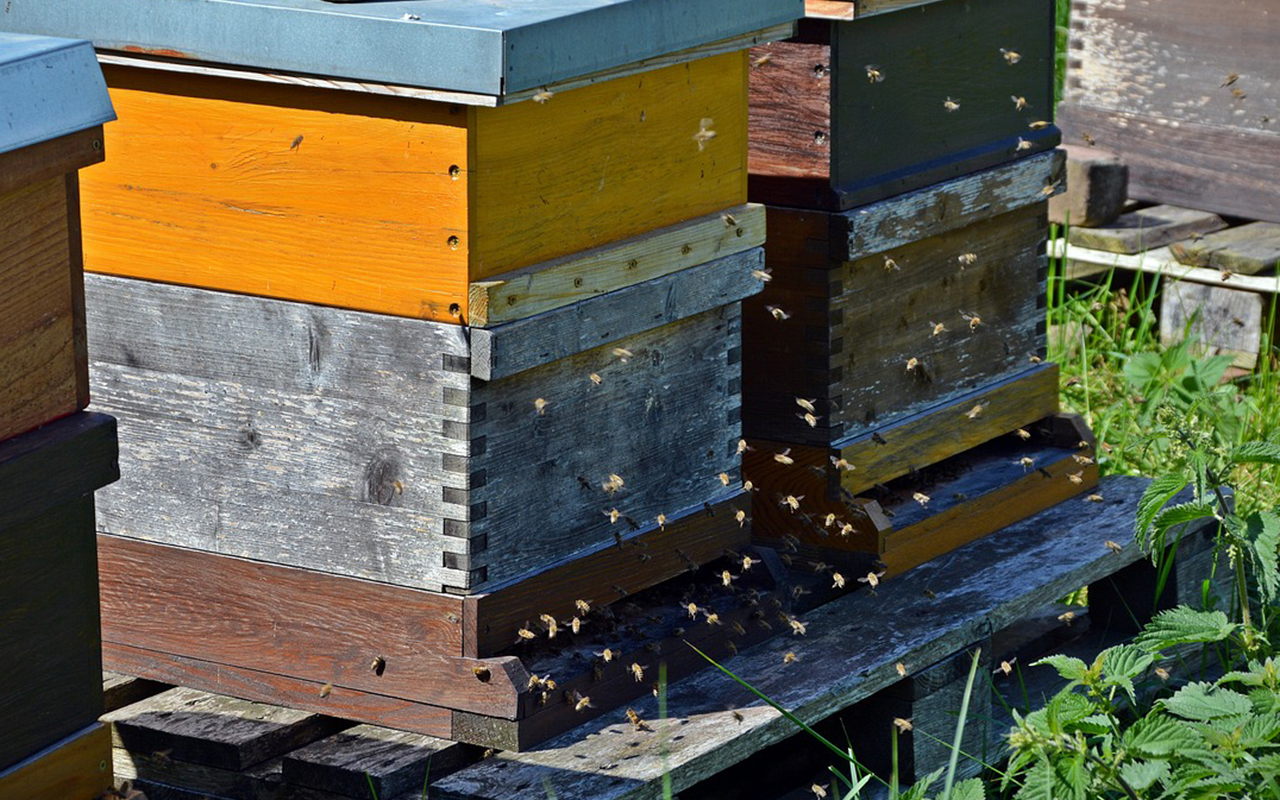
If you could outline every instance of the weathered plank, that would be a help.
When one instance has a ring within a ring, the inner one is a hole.
[[[79,288],[78,244],[70,239],[78,224],[70,217],[76,208],[67,190],[74,188],[74,179],[59,175],[0,195],[0,216],[7,221],[0,233],[0,284],[6,287],[0,298],[0,441],[76,411],[87,403],[87,374],[82,372],[77,345],[83,343],[83,308],[74,295]]]
[[[147,800],[220,800],[224,798],[239,800],[280,800],[289,794],[281,779],[279,758],[242,770],[227,769],[174,759],[169,749],[152,751],[134,750],[117,747],[112,749],[113,769],[117,782],[128,782],[131,789],[142,792]],[[323,800],[340,800],[338,795],[330,794]]]
[[[1061,148],[1067,153],[1066,192],[1050,199],[1049,218],[1052,223],[1090,227],[1099,227],[1110,222],[1120,215],[1128,198],[1128,167],[1112,153],[1094,148],[1074,145],[1065,145]]]
[[[247,769],[340,730],[350,724],[316,714],[211,694],[187,688],[174,688],[104,715],[103,721],[111,727],[113,747],[137,753],[160,753],[164,758],[228,770]]]
[[[1228,274],[1215,270],[1186,266],[1176,261],[1166,246],[1137,255],[1125,255],[1071,245],[1059,239],[1050,242],[1048,250],[1052,257],[1065,259],[1067,278],[1074,279],[1101,273],[1113,268],[1167,276],[1178,280],[1213,286],[1224,286],[1269,295],[1280,291],[1280,276],[1256,276]]]
[[[99,536],[99,557],[102,568],[103,639],[108,642],[265,672],[433,705],[444,705],[500,716],[515,716],[518,693],[527,677],[515,660],[481,661],[462,658],[462,601],[458,598],[103,535]],[[475,667],[484,667],[495,675],[491,681],[476,680]],[[204,588],[197,594],[188,589],[197,582]]]
[[[1138,478],[1112,478],[1101,485],[1102,503],[1071,501],[933,561],[881,586],[873,597],[862,591],[827,604],[807,614],[808,636],[773,640],[738,655],[732,669],[808,723],[822,719],[898,681],[897,662],[910,674],[1024,616],[1046,603],[1140,558],[1130,535],[1134,506],[1146,483]],[[661,797],[660,775],[667,769],[677,793],[774,742],[798,733],[794,725],[716,672],[705,672],[669,687],[669,721],[649,723],[653,732],[633,731],[624,720],[595,720],[525,754],[501,753],[434,784],[436,796],[472,800],[507,797],[518,791],[540,791],[545,778],[560,797],[590,797],[606,800]],[[657,720],[657,700],[650,698],[634,706],[644,719]],[[1109,539],[1125,545],[1118,555],[1104,546]],[[799,656],[796,664],[783,663],[788,650]]]
[[[1197,350],[1211,355],[1228,355],[1233,357],[1233,365],[1251,371],[1258,363],[1263,334],[1264,298],[1260,294],[1217,286],[1208,286],[1195,283],[1172,281],[1161,286],[1160,305],[1160,340],[1166,346],[1171,346],[1193,336],[1197,339]]]
[[[1210,233],[1225,228],[1227,224],[1216,214],[1168,205],[1161,205],[1122,214],[1106,227],[1097,228],[1073,227],[1068,231],[1068,241],[1073,245],[1122,254],[1134,254],[1155,249],[1194,235]]]
[[[113,711],[171,688],[164,684],[116,672],[103,671],[103,713]]]
[[[471,282],[469,293],[469,325],[483,327],[510,322],[569,305],[588,298],[630,286],[760,246],[764,240],[765,213],[762,206],[750,203],[617,242],[581,251],[562,258],[503,273],[490,280]]]
[[[1252,275],[1277,268],[1280,264],[1280,224],[1265,222],[1252,222],[1197,238],[1173,243],[1169,250],[1179,262],[1190,266],[1205,267],[1247,275]]]
[[[50,509],[58,509],[69,500],[89,494],[119,477],[116,440],[116,422],[110,415],[82,412],[0,443],[0,530],[7,530]]]
[[[378,798],[394,798],[423,788],[429,776],[438,779],[475,760],[480,753],[476,748],[447,740],[367,725],[358,725],[285,754],[282,764],[282,779],[291,786],[301,786],[356,798],[371,794]]]
[[[0,154],[0,195],[8,194],[29,185],[65,175],[78,169],[99,163],[105,158],[102,125]]]
[[[566,308],[546,312],[486,328],[471,328],[471,375],[482,380],[495,380],[668,324],[735,302],[759,292],[763,282],[754,274],[764,267],[763,248],[754,248],[576,302]],[[761,207],[760,237],[763,241],[763,211]]]
[[[110,736],[105,726],[96,722],[0,772],[0,797],[28,800],[95,800],[113,787],[110,754]]]
[[[750,53],[749,129],[748,156],[750,198],[776,204],[800,207],[823,207],[830,203],[831,144],[831,107],[834,79],[830,44],[802,41],[773,43],[753,48]]]

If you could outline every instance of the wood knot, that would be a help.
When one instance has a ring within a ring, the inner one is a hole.
[[[237,439],[240,444],[247,450],[254,450],[261,446],[261,436],[251,421],[240,429]]]

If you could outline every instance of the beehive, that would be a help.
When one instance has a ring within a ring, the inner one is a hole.
[[[108,52],[106,73],[121,119],[108,138],[117,158],[85,179],[85,249],[89,271],[453,323],[471,321],[472,287],[508,273],[609,245],[632,281],[658,274],[653,252],[617,251],[618,243],[659,228],[702,220],[704,229],[719,233],[720,214],[746,202],[746,47],[790,35],[800,2],[698,3],[693,8],[646,0],[612,3],[590,0],[513,10],[499,2],[403,2],[392,8],[258,0],[243,5],[207,0],[197,4],[164,2],[107,18],[86,3],[79,13],[37,7],[16,9],[8,25],[88,36]],[[309,43],[336,25],[349,37],[379,41],[379,47],[316,50]],[[684,253],[667,270],[707,261],[706,253]],[[192,66],[191,58],[218,65]]]
[[[114,116],[90,47],[85,43],[0,33],[0,216],[6,221],[0,232],[0,361],[0,441],[85,407],[88,401],[79,228],[77,170],[103,160],[103,124]]]
[[[812,2],[795,39],[754,47],[751,54],[750,196],[756,202],[815,209],[843,210],[994,166],[1054,147],[1060,138],[1053,124],[1054,8],[1050,2],[940,0],[915,3]]]

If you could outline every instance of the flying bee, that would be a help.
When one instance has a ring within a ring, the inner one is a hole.
[[[957,258],[962,270],[967,266],[973,265],[977,260],[977,254],[970,252],[959,255]]]
[[[633,352],[623,347],[614,347],[611,352],[614,356],[618,358],[621,363],[626,363],[629,358],[633,357]]]
[[[1097,143],[1093,136],[1086,132],[1082,132],[1080,135],[1082,140],[1089,146],[1093,146]]]
[[[1025,97],[1015,95],[1011,97],[1017,111],[1021,111],[1028,107],[1028,103]]]
[[[824,528],[832,528],[836,521],[836,516],[833,512],[827,514],[824,520]]]
[[[750,480],[744,480],[742,487],[742,491],[748,492],[759,491]]]
[[[1231,86],[1239,79],[1239,75],[1233,72],[1229,74],[1219,88],[1223,88]]]
[[[793,652],[788,651],[783,658],[783,663],[788,665],[794,663],[798,660],[798,656]]]
[[[811,792],[820,800],[827,797],[827,792],[825,786],[815,783],[810,786]]]
[[[1019,428],[1014,432],[1019,438],[1025,441],[1031,439],[1031,434],[1023,428]]]
[[[868,77],[869,83],[878,83],[884,81],[884,76],[879,66],[868,64],[864,68]]]
[[[988,404],[986,402],[977,404],[964,414],[970,420],[975,419],[982,414]]]
[[[534,94],[531,99],[536,103],[540,104],[544,104],[550,100],[555,94],[553,91],[543,88],[543,89]]]
[[[1000,51],[1007,64],[1012,65],[1017,64],[1021,59],[1022,55],[1012,49],[1000,48]]]
[[[1115,542],[1108,539],[1105,543],[1105,547],[1110,551],[1114,553],[1121,553],[1123,549],[1122,546]]]
[[[1050,126],[1052,124],[1048,121],[1042,120],[1037,120],[1029,123],[1028,127],[1032,130],[1041,130]]]
[[[1075,473],[1068,473],[1067,478],[1074,484],[1078,485],[1083,483],[1083,470]]]
[[[575,712],[581,712],[586,709],[594,707],[588,696],[580,695],[576,692],[571,692],[569,696],[574,705]]]
[[[762,563],[757,559],[753,559],[748,555],[742,557],[742,568],[744,572],[749,570],[756,564]]]
[[[651,730],[644,722],[636,711],[632,708],[628,707],[626,710],[626,715],[634,730],[638,732]]]
[[[807,412],[796,416],[802,419],[812,428],[816,426],[818,419],[814,414]]]
[[[1034,460],[1032,458],[1024,456],[1017,463],[1024,468],[1024,471],[1028,471],[1035,466]]]
[[[602,384],[603,380],[601,376],[597,373],[593,372],[589,374],[589,378],[592,383],[597,386]]]
[[[833,588],[842,589],[846,587],[846,581],[842,574],[838,572],[834,572],[832,576],[833,578]]]
[[[1054,195],[1060,185],[1060,181],[1056,181],[1044,186],[1039,193],[1041,196],[1048,197]]]
[[[745,526],[745,522],[747,521],[747,516],[744,510],[739,509],[735,513],[735,518],[739,524],[740,528]]]
[[[844,521],[841,525],[840,532],[841,536],[847,537],[853,532],[854,528],[852,524]]]
[[[736,227],[737,223],[736,219],[730,213],[724,213],[721,215],[727,226],[731,228]]]
[[[1229,280],[1233,277],[1233,272],[1230,270],[1222,270],[1221,275],[1221,279],[1224,283]]]
[[[1013,670],[1013,666],[1018,659],[1014,658],[1006,661],[1002,661],[1000,665],[992,674],[1002,674],[1006,676],[1010,675]]]
[[[685,608],[691,620],[696,620],[699,610],[698,606],[692,602],[688,602]]]
[[[534,400],[533,403],[537,415],[541,416],[545,415],[546,408],[549,404],[548,401],[540,397]]]
[[[723,486],[728,487],[731,481],[730,476],[725,472],[721,472],[718,477]]]
[[[739,439],[737,445],[737,454],[740,455],[748,451],[754,451],[755,448],[749,446],[745,439]]]
[[[610,519],[611,524],[616,524],[622,513],[618,509],[614,508],[607,511],[601,512]]]
[[[712,625],[718,625],[722,624],[720,619],[717,613],[703,611],[704,613],[707,624]]]
[[[582,623],[580,618],[576,616],[573,616],[570,622],[570,628],[575,636],[581,633],[581,625]]]
[[[531,691],[542,687],[543,683],[543,679],[535,673],[530,675],[527,684],[527,688]]]
[[[606,648],[601,652],[595,654],[596,656],[602,658],[605,663],[610,663],[617,654],[611,648]]]
[[[1030,363],[1034,364],[1038,364],[1042,363],[1042,358],[1036,355],[1031,355],[1028,357]]]
[[[927,495],[918,491],[913,493],[912,498],[916,502],[923,507],[927,507],[931,498]]]
[[[968,313],[961,311],[960,314],[965,321],[969,323],[969,329],[973,331],[982,324],[982,319],[977,313]]]
[[[752,68],[758,68],[772,61],[772,54],[767,53],[752,61]]]
[[[884,255],[884,270],[887,272],[901,271],[901,269],[894,259]]]
[[[693,135],[693,140],[697,143],[699,152],[703,151],[707,142],[714,138],[717,134],[713,128],[714,120],[709,117],[705,117],[700,120],[700,127],[698,132]]]
[[[326,683],[320,688],[319,693],[320,698],[327,698],[331,693],[333,688],[331,683]]]
[[[774,460],[785,465],[790,465],[794,464],[794,459],[789,456],[791,448],[787,448],[773,455]]]
[[[855,468],[845,459],[834,456],[829,456],[832,465],[838,470],[851,471]]]
[[[900,732],[904,733],[912,731],[914,726],[910,719],[902,718],[896,718],[892,721],[894,725]]]
[[[766,309],[777,321],[784,321],[790,318],[790,314],[778,306],[771,305],[767,305]]]
[[[833,569],[833,567],[823,562],[819,561],[813,565],[813,570],[816,575]]]
[[[1070,627],[1076,616],[1075,612],[1071,611],[1067,611],[1062,614],[1058,615],[1057,619]]]
[[[558,624],[556,620],[553,616],[546,614],[542,614],[539,619],[543,624],[548,633],[548,639],[554,639],[558,632]]]
[[[1085,498],[1087,502],[1097,503],[1102,502],[1104,498],[1098,494],[1090,494]]]
[[[735,634],[742,636],[746,634],[746,630],[739,622],[734,621],[731,626]]]
[[[901,662],[897,662],[895,665],[895,668],[900,677],[905,677],[907,674],[907,670],[905,665]]]
[[[751,269],[751,275],[756,279],[766,283],[772,281],[771,269],[765,268],[767,269]]]
[[[1093,465],[1095,463],[1093,458],[1076,454],[1072,454],[1072,458],[1079,464],[1085,466]]]
[[[940,335],[945,332],[946,328],[944,323],[940,323],[928,322],[932,330],[932,336],[936,336]]]
[[[613,485],[620,489],[625,486],[625,480],[619,475],[615,473],[610,473],[608,476],[608,483]]]
[[[788,495],[782,499],[782,504],[790,508],[793,513],[799,510],[800,502],[804,497],[804,495],[798,496]]]
[[[954,100],[948,96],[943,104],[945,109],[948,113],[952,113],[960,109],[960,101]]]
[[[1034,146],[1031,142],[1019,137],[1015,148],[1015,152],[1019,152],[1030,149]]]
[[[1247,97],[1247,93],[1241,89],[1237,88],[1231,89],[1231,93],[1234,98],[1238,100],[1242,100]]]
[[[744,716],[737,710],[732,710],[732,716],[736,722],[741,723],[745,720]]]
[[[517,630],[518,637],[518,641],[522,641],[527,642],[536,639],[537,635],[527,627],[528,623],[526,623],[526,627],[523,627]]]
[[[792,596],[794,600],[798,600],[804,596],[812,593],[801,585],[797,585],[792,588]]]
[[[633,662],[629,669],[633,677],[636,682],[643,682],[645,668],[641,665]]]
[[[1154,672],[1159,679],[1163,682],[1167,682],[1169,680],[1170,674],[1165,668],[1161,667],[1155,667]]]
[[[656,521],[661,529],[659,530],[665,531],[665,527],[667,520],[664,514],[657,514]]]
[[[915,371],[919,367],[920,363],[917,357],[912,357],[907,360],[906,365],[906,371],[911,372]]]
[[[575,606],[581,615],[585,616],[590,613],[591,609],[590,603],[588,601],[579,599],[575,601]]]
[[[804,410],[811,413],[816,413],[816,407],[813,401],[798,397],[796,397],[795,400],[796,404]]]
[[[723,570],[720,577],[724,587],[730,587],[736,578],[729,570]]]
[[[867,584],[872,588],[876,588],[880,583],[880,578],[884,573],[884,571],[877,572],[873,571],[872,572],[868,572],[866,576],[858,578],[858,582]]]
[[[788,619],[788,622],[794,635],[807,635],[807,628],[806,624],[794,618]]]

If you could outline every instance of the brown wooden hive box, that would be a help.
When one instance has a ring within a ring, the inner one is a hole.
[[[875,3],[854,18],[852,3],[813,3],[795,38],[752,48],[750,74],[749,193],[752,201],[805,208],[847,209],[1055,147],[1060,137],[1052,123],[1054,46],[1053,3],[1018,0],[940,0],[926,3]]]
[[[1065,142],[1092,146],[1116,154],[1129,168],[1129,197],[1280,223],[1280,66],[1275,57],[1275,42],[1280,39],[1280,17],[1270,0],[1231,0],[1210,5],[1187,0],[1165,0],[1156,4],[1122,1],[1075,0],[1072,4],[1067,83],[1058,113]]]
[[[102,703],[97,563],[94,542],[94,491],[118,477],[115,420],[100,414],[80,412],[0,443],[0,615],[0,708],[4,708],[4,725],[0,732],[0,797],[88,800],[109,786],[111,774],[98,768],[109,763],[109,743],[95,730]]]

